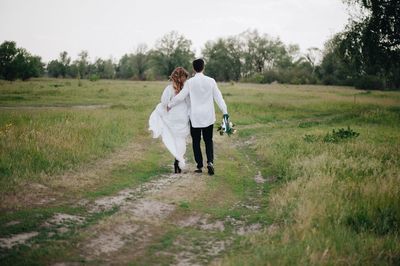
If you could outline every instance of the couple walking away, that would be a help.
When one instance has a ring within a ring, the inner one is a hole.
[[[157,106],[150,116],[149,123],[149,128],[153,133],[154,138],[161,136],[163,142],[170,152],[175,158],[174,168],[176,173],[180,173],[185,166],[186,139],[190,132],[192,139],[192,145],[195,159],[197,166],[196,173],[202,173],[203,163],[203,158],[200,143],[202,135],[205,143],[206,151],[208,175],[214,175],[214,167],[213,127],[216,120],[215,117],[214,100],[226,118],[228,117],[227,107],[215,80],[203,74],[204,68],[204,61],[200,59],[193,60],[193,68],[196,73],[192,78],[188,79],[189,74],[183,67],[177,67],[170,76],[171,84],[166,87],[161,98],[161,102]]]

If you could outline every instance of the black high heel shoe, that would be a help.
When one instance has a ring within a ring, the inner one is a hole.
[[[182,171],[180,167],[179,166],[179,161],[175,159],[174,166],[174,172],[177,173],[181,173]]]

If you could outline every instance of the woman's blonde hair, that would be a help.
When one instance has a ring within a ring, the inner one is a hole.
[[[184,83],[184,79],[183,81],[182,77],[185,77],[185,81],[189,76],[189,72],[182,67],[178,67],[174,69],[169,78],[170,78],[171,81],[173,81],[173,86],[176,93],[178,93],[182,90]]]

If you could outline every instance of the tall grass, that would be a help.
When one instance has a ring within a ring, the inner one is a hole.
[[[13,185],[21,179],[27,178],[32,179],[44,174],[50,175],[72,167],[108,153],[138,134],[141,128],[136,128],[129,123],[137,121],[131,112],[122,110],[94,110],[82,112],[70,111],[32,111],[4,112],[1,117],[0,141],[1,153],[0,165],[1,175],[0,185],[3,189],[8,184]]]
[[[40,181],[41,177],[63,172],[104,156],[129,142],[137,141],[148,134],[147,129],[147,119],[152,109],[159,98],[164,85],[163,83],[151,83],[119,82],[101,81],[94,83],[86,82],[83,87],[78,87],[75,80],[51,80],[25,82],[2,83],[0,89],[0,102],[6,106],[15,106],[15,108],[1,110],[0,119],[0,192],[17,189],[18,185],[25,182]],[[98,105],[102,108],[67,108],[74,105]],[[26,105],[33,106],[46,106],[46,108],[21,109],[17,107]],[[14,96],[20,96],[24,98],[21,102]],[[57,108],[64,105],[66,108]]]
[[[391,93],[390,96],[382,92],[362,95],[363,99],[355,103],[350,99],[355,90],[337,88],[326,90],[318,88],[302,87],[298,89],[290,88],[279,91],[265,86],[263,97],[253,97],[255,91],[246,92],[256,104],[240,114],[243,121],[252,121],[238,136],[251,142],[257,163],[265,177],[275,177],[277,182],[267,184],[268,213],[272,219],[271,225],[262,234],[245,239],[246,249],[231,254],[225,258],[224,264],[233,265],[352,264],[400,264],[400,258],[400,131],[399,94]],[[336,128],[348,127],[360,133],[359,137],[334,143],[324,142],[322,137]],[[273,119],[255,119],[259,113],[275,117]],[[315,141],[308,142],[303,139],[306,134],[316,136]],[[245,105],[238,100],[234,103],[241,108]],[[296,100],[281,94],[297,95]],[[266,108],[260,108],[263,101]],[[258,122],[258,126],[251,125]]]

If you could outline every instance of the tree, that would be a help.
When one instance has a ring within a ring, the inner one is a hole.
[[[47,72],[50,77],[54,77],[57,78],[62,75],[62,64],[57,60],[53,60],[49,62],[47,66]]]
[[[315,47],[310,47],[309,49],[308,47],[306,54],[305,53],[305,58],[310,64],[312,68],[312,73],[316,72],[315,71],[316,66],[321,58],[321,54],[322,52],[319,48]]]
[[[89,64],[88,57],[89,59],[88,51],[84,50],[78,54],[79,58],[75,63],[76,63],[78,71],[78,74],[80,78],[87,78],[89,75]]]
[[[18,51],[16,45],[16,43],[12,41],[4,41],[0,46],[0,78],[8,80],[15,80],[17,77],[16,67],[15,66],[14,61]]]
[[[355,70],[354,63],[348,62],[345,56],[341,50],[341,46],[343,41],[343,33],[338,33],[325,43],[323,54],[323,58],[320,66],[316,69],[320,79],[324,84],[329,85],[352,85],[357,76],[357,71]]]
[[[72,58],[68,57],[68,53],[66,51],[62,51],[64,52],[61,52],[59,58],[61,66],[61,76],[65,78],[67,76],[68,70],[71,60],[71,59]]]
[[[79,74],[78,66],[76,62],[73,63],[69,65],[67,75],[72,78],[78,78]]]
[[[279,38],[274,39],[265,34],[261,35],[255,30],[253,31],[245,31],[239,35],[241,39],[243,39],[242,43],[243,47],[243,59],[244,63],[243,70],[243,75],[246,77],[262,73],[267,70],[270,71],[279,68],[283,68],[290,67],[294,59],[298,57],[299,49],[298,45],[293,45],[285,46]]]
[[[11,81],[19,78],[23,80],[26,80],[32,77],[37,77],[43,74],[43,64],[40,57],[31,55],[28,51],[22,48],[17,48],[16,43],[11,41],[4,41],[0,46],[0,77]]]
[[[133,65],[134,73],[137,79],[141,80],[145,80],[146,78],[145,74],[148,67],[148,63],[147,46],[144,44],[140,44],[142,45],[139,45],[134,56],[132,60]]]
[[[151,51],[149,53],[151,64],[156,76],[165,78],[169,76],[176,67],[180,66],[189,69],[191,65],[191,62],[194,58],[194,54],[191,50],[192,42],[181,35],[175,31],[172,31],[161,38],[156,44],[155,48]]]
[[[21,64],[20,66],[20,70],[21,76],[19,77],[23,80],[26,80],[32,77],[38,77],[43,75],[44,71],[44,65],[41,60],[41,57],[37,56],[33,56],[29,54],[29,53],[25,51],[24,53],[25,53],[22,66]]]
[[[275,54],[274,67],[281,69],[293,67],[296,64],[300,62],[304,59],[300,54],[300,47],[296,44],[290,44],[286,46],[278,39],[277,39],[275,43]]]
[[[96,60],[92,68],[90,73],[93,75],[97,75],[99,78],[106,79],[113,79],[115,76],[115,69],[112,59],[104,60],[100,58]]]
[[[362,20],[368,23],[367,27],[372,30],[378,36],[378,40],[381,45],[391,50],[395,50],[400,48],[400,2],[397,0],[343,0],[349,5],[355,5],[359,7],[364,16]]]
[[[344,55],[345,63],[352,67],[358,79],[367,76],[375,76],[381,79],[386,85],[386,87],[391,87],[400,88],[400,2],[397,0],[345,0],[349,5],[359,7],[362,14],[361,18],[354,18],[343,33],[342,40],[339,46],[342,54]]]
[[[124,54],[119,61],[117,68],[117,77],[123,79],[129,79],[133,78],[134,74],[133,63],[133,54]]]
[[[116,68],[116,77],[124,79],[129,79],[146,80],[146,73],[149,67],[149,56],[147,50],[147,46],[144,44],[142,44],[137,47],[135,54],[127,54],[123,55],[118,64]]]
[[[52,77],[57,77],[55,78],[62,76],[64,79],[69,73],[69,71],[71,59],[66,51],[64,51],[59,54],[59,59],[57,60],[53,60],[48,63],[47,68],[48,75]]]
[[[206,62],[205,71],[207,74],[219,81],[224,81],[239,80],[241,76],[241,69],[242,65],[241,60],[241,48],[239,40],[234,37],[229,38],[225,39],[220,38],[215,42],[210,41],[206,43],[202,53]]]
[[[269,49],[269,43],[270,41],[268,36],[264,35],[260,36],[257,30],[252,31],[247,31],[241,34],[244,39],[244,44],[245,46],[243,54],[244,54],[244,75],[247,76],[252,75],[256,73],[262,73],[266,67],[267,61],[269,61],[271,56],[271,49]]]

